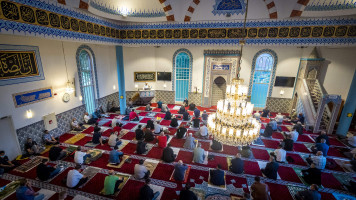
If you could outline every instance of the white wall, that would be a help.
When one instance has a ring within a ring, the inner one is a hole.
[[[17,84],[0,86],[0,117],[12,115],[14,122],[15,129],[17,129],[41,120],[43,116],[51,112],[60,113],[82,105],[79,99],[80,94],[79,85],[77,79],[77,90],[78,96],[71,95],[71,100],[67,103],[62,102],[62,97],[67,79],[61,41],[51,40],[32,37],[16,36],[0,35],[0,44],[25,45],[38,46],[41,57],[45,80]],[[111,46],[94,44],[88,44],[93,50],[95,55],[98,75],[99,88],[101,97],[109,95],[117,91],[117,71],[115,47]],[[38,89],[53,86],[54,93],[58,94],[52,99],[16,108],[13,103],[12,94],[22,92]],[[77,76],[77,68],[75,55],[78,47],[84,43],[70,42],[64,42],[64,46],[69,76],[70,80]],[[26,118],[26,110],[31,109],[33,113],[33,118],[29,119]],[[113,85],[116,85],[116,90],[113,90]]]
[[[196,47],[191,47],[124,47],[124,54],[125,78],[126,91],[130,91],[135,90],[133,81],[135,71],[167,71],[172,72],[173,59],[173,55],[179,48],[186,48],[192,53],[193,59],[193,66],[192,89],[196,86],[201,93],[202,89],[204,58],[203,51],[209,49],[236,49],[236,47],[206,46]],[[326,47],[319,47],[321,56],[330,62],[326,71],[324,86],[329,94],[340,94],[344,100],[347,96],[349,88],[355,68],[356,58],[354,55],[356,48],[340,48],[338,49]],[[252,62],[253,58],[258,51],[268,48],[276,52],[278,59],[276,76],[283,76],[296,77],[301,57],[307,58],[313,49],[312,47],[302,49],[297,47],[277,47],[273,46],[269,47],[248,46],[244,48],[240,75],[245,81],[245,85],[249,84]],[[273,87],[272,97],[292,98],[293,88]],[[149,82],[155,90],[164,90],[162,81],[157,82]],[[166,82],[167,86],[166,90],[172,90],[171,83]],[[282,88],[285,92],[283,96],[279,95]],[[141,87],[145,83],[136,83]]]

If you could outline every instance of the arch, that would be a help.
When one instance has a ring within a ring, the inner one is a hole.
[[[175,21],[174,15],[171,4],[170,3],[168,0],[159,0],[160,3],[164,6],[163,9],[166,15],[167,21]]]
[[[292,11],[291,12],[290,17],[300,17],[308,4],[310,0],[298,0],[295,4],[295,5]]]
[[[76,52],[76,58],[78,73],[80,88],[81,94],[83,98],[82,99],[82,103],[86,105],[86,109],[88,113],[92,112],[95,107],[97,107],[99,95],[99,91],[97,75],[95,54],[92,49],[87,45],[83,45],[79,46]],[[81,60],[85,57],[90,62],[88,63],[90,68],[87,67],[89,66],[83,66],[83,60]],[[91,83],[86,86],[84,85],[84,81],[92,81]],[[91,92],[86,91],[85,87],[91,87]],[[87,74],[85,78],[83,78],[83,73]],[[93,95],[93,99],[88,97],[89,95]],[[88,101],[92,104],[90,107]]]
[[[188,85],[187,92],[189,93],[191,91],[192,79],[192,69],[193,57],[191,53],[188,49],[182,48],[176,51],[173,56],[173,73],[172,78],[173,76],[172,83],[172,90],[175,91],[176,91],[176,100],[177,98],[177,92],[176,90],[177,86],[176,82],[177,78],[176,77],[177,67],[181,67],[179,66],[177,66],[177,58],[180,58],[177,56],[184,56],[188,57],[189,60],[188,63],[189,66],[185,66],[184,68],[188,68],[189,69],[189,73],[184,73],[184,77],[186,80],[187,81],[186,84]],[[188,74],[190,78],[186,79]],[[186,98],[188,98],[188,94],[186,96]]]
[[[262,0],[265,2],[267,9],[269,13],[270,19],[276,19],[278,18],[277,9],[275,5],[275,4],[274,0]]]
[[[265,79],[263,84],[268,84],[267,94],[266,94],[265,98],[270,97],[272,94],[273,86],[275,79],[276,66],[277,66],[278,59],[277,55],[273,50],[269,49],[263,49],[256,53],[253,59],[253,66],[252,66],[250,78],[248,95],[251,96],[251,103],[252,101],[252,93],[256,69],[256,63],[258,62],[262,62],[264,58],[268,59],[272,59],[272,64],[273,65],[267,67],[267,68],[262,67],[261,69],[256,71],[264,71],[260,73],[262,75],[258,77],[269,75],[269,79],[267,80]],[[267,63],[263,62],[263,64],[271,64],[271,63]],[[271,72],[269,73],[262,74],[264,72]],[[257,84],[257,79],[256,82]]]
[[[224,77],[220,76],[216,77],[215,77],[212,85],[212,89],[211,104],[213,106],[217,105],[217,102],[220,100],[225,98],[226,92],[226,79]]]

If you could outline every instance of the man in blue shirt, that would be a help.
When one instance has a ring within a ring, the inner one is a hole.
[[[115,146],[113,150],[111,152],[110,150],[109,157],[109,163],[115,164],[119,164],[120,163],[120,159],[119,157],[123,155],[123,152],[122,152],[118,150],[118,146]]]
[[[197,118],[201,117],[200,116],[200,110],[196,108],[195,108],[194,112],[194,116]]]
[[[210,181],[213,185],[222,186],[220,185],[225,185],[225,174],[223,170],[221,170],[221,168],[220,164],[218,164],[216,169],[215,170],[211,170],[210,173]]]
[[[51,145],[60,143],[57,141],[59,140],[55,138],[48,132],[50,131],[46,130],[44,132],[43,139],[46,145]]]
[[[320,142],[321,143],[318,143],[315,145],[316,151],[320,151],[322,152],[324,157],[328,156],[327,155],[328,149],[329,151],[329,147],[326,143],[326,140],[325,139],[321,139]]]
[[[31,186],[31,184],[25,179],[21,179],[20,182],[20,186],[16,191],[16,198],[19,200],[40,200],[44,199],[44,194],[40,194],[37,192],[35,192]]]
[[[162,104],[163,104],[161,100],[160,99],[157,103],[158,108],[162,108]]]
[[[180,160],[173,166],[175,166],[175,170],[173,176],[176,181],[183,181],[184,179],[185,173],[188,168],[188,166],[184,164],[183,164],[182,160]]]

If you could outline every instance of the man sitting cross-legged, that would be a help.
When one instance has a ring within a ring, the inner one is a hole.
[[[47,181],[47,180],[52,178],[58,174],[60,172],[62,168],[59,167],[55,168],[49,165],[48,164],[48,159],[42,159],[41,163],[38,165],[36,170],[37,176],[41,181]]]
[[[159,191],[158,191],[154,193],[152,189],[151,189],[149,185],[150,183],[150,179],[146,179],[145,181],[145,185],[140,189],[139,194],[139,199],[142,200],[155,200],[159,197],[160,193]]]
[[[119,191],[119,186],[124,180],[124,178],[120,179],[119,177],[115,175],[115,171],[113,170],[108,171],[109,175],[105,177],[104,184],[104,195],[113,195],[117,192]]]
[[[112,132],[109,138],[108,143],[108,144],[110,147],[119,146],[122,142],[118,137],[118,132],[114,131],[116,132]]]
[[[204,122],[202,127],[200,127],[200,130],[196,132],[196,136],[199,137],[199,136],[205,139],[208,139],[209,138],[208,129],[205,123]]]
[[[115,146],[113,150],[110,151],[109,156],[109,163],[111,164],[118,165],[120,162],[120,156],[124,155],[122,154],[124,153],[118,150],[118,146]]]
[[[188,169],[188,166],[184,164],[183,164],[182,160],[180,160],[173,166],[175,167],[174,174],[173,173],[174,180],[179,181],[183,181],[184,179],[185,174],[187,169]]]
[[[138,155],[144,154],[146,153],[148,149],[147,150],[147,145],[143,140],[139,140],[137,143],[136,148],[136,154],[140,154]]]
[[[188,137],[187,136],[184,144],[184,148],[193,150],[194,149],[196,145],[195,143],[195,139],[192,135],[192,133],[190,133],[189,132]]]
[[[79,147],[78,145],[77,150],[74,155],[74,162],[78,164],[82,164],[85,163],[85,162],[87,158],[91,158],[91,155],[82,150],[80,146]]]
[[[143,140],[144,138],[144,133],[142,129],[141,130],[142,126],[143,125],[138,125],[138,127],[135,131],[135,136],[136,140]]]
[[[225,176],[224,176],[225,174],[223,170],[221,170],[221,167],[219,163],[216,168],[217,169],[211,170],[210,171],[210,181],[213,185],[220,186],[225,185]]]
[[[26,155],[28,156],[33,155],[39,155],[40,151],[40,149],[36,142],[31,139],[33,138],[27,138],[27,140],[24,146],[25,146]]]
[[[150,171],[146,168],[147,167],[142,164],[144,164],[144,160],[142,159],[140,159],[138,164],[135,164],[134,171],[134,177],[137,179],[145,179],[143,178],[147,179],[149,177],[150,173]]]
[[[165,147],[162,154],[162,158],[161,159],[165,162],[170,163],[174,161],[176,156],[173,151],[173,149],[172,149],[170,144],[168,144],[166,148]]]
[[[182,139],[187,131],[187,130],[184,126],[184,124],[181,124],[178,128],[176,135],[176,136],[178,139]]]
[[[59,143],[57,138],[55,138],[50,134],[48,130],[45,130],[44,132],[43,139],[46,145],[50,145],[57,144]]]
[[[196,163],[203,164],[205,159],[205,153],[204,149],[201,148],[201,143],[198,143],[198,146],[194,149],[193,154],[193,161]]]
[[[262,173],[267,177],[271,179],[277,180],[278,171],[279,165],[276,161],[275,163],[275,158],[274,156],[270,156],[269,161],[264,169],[261,169]]]
[[[303,179],[304,179],[306,183],[310,184],[314,184],[321,185],[321,170],[316,168],[315,164],[313,162],[310,166],[310,168],[305,170],[302,170]]]
[[[237,153],[234,159],[231,160],[231,165],[229,169],[232,172],[238,174],[242,174],[244,171],[244,162],[241,158],[241,154],[239,153]]]
[[[74,169],[70,170],[68,173],[67,179],[66,183],[67,187],[74,189],[76,189],[88,181],[88,177],[87,177],[80,173],[81,165],[77,164]]]
[[[175,115],[174,115],[171,121],[170,126],[176,128],[178,125],[178,121]]]

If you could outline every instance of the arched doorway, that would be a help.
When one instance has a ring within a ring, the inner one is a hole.
[[[213,81],[212,90],[212,95],[211,104],[212,106],[217,105],[217,103],[220,99],[224,99],[225,98],[226,90],[226,79],[220,76],[214,79],[216,80]]]

